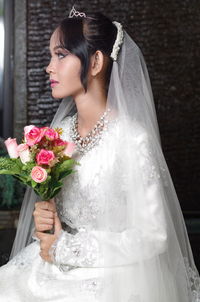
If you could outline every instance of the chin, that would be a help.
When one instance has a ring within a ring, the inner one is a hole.
[[[57,86],[55,90],[55,88],[53,89],[52,90],[52,97],[56,99],[62,99],[73,95],[74,93],[74,92],[71,88],[71,92],[69,89],[67,92],[67,89],[58,89],[58,88]]]
[[[52,97],[56,99],[61,99],[67,97],[68,95],[54,92],[52,90]]]

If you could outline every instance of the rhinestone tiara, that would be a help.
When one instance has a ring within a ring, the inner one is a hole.
[[[70,12],[68,17],[70,18],[77,17],[86,17],[86,14],[83,12],[79,12],[76,10],[74,6],[73,6]]]

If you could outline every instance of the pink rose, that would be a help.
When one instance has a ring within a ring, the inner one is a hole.
[[[39,165],[43,164],[48,165],[52,159],[53,160],[55,157],[55,156],[53,152],[54,151],[44,150],[46,149],[41,149],[39,153],[36,156],[37,164]]]
[[[76,144],[72,142],[68,142],[66,147],[63,152],[64,155],[71,157],[74,150],[76,146]]]
[[[9,156],[11,157],[9,158],[18,158],[19,156],[17,149],[17,145],[18,147],[16,140],[16,138],[13,139],[9,138],[3,142],[5,143]]]
[[[54,142],[54,146],[64,146],[68,144],[68,142],[61,140],[63,139],[57,138]]]
[[[24,129],[24,135],[25,135],[30,132],[31,129],[35,127],[34,125],[28,125],[30,126],[25,126]]]
[[[40,142],[44,135],[45,131],[45,128],[47,127],[41,128],[41,129],[37,127],[32,127],[30,131],[25,134],[25,139],[26,143],[30,146],[32,146],[38,143],[39,142]]]
[[[44,182],[47,178],[48,175],[46,170],[43,168],[39,166],[35,166],[31,171],[31,177],[35,182],[39,183]]]
[[[31,160],[31,156],[29,148],[30,147],[26,144],[20,144],[19,146],[18,144],[17,150],[19,154],[20,158],[22,162],[22,163],[26,164],[25,163],[30,161]]]
[[[45,132],[45,136],[48,140],[52,141],[59,138],[59,136],[58,131],[57,133],[54,129],[48,128]]]

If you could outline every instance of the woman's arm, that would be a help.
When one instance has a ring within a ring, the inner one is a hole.
[[[83,228],[78,231],[75,235],[70,234],[65,231],[61,231],[58,239],[55,241],[50,250],[50,254],[54,263],[58,265],[68,265],[80,267],[100,267],[126,265],[136,262],[142,259],[147,259],[164,252],[167,247],[167,233],[164,215],[162,189],[161,191],[160,177],[151,148],[149,138],[145,132],[137,138],[138,164],[140,168],[141,178],[140,190],[143,190],[139,198],[144,206],[137,210],[139,214],[138,223],[133,223],[131,228],[128,228],[120,232],[114,232],[102,230],[87,230]],[[135,199],[137,195],[131,197]]]

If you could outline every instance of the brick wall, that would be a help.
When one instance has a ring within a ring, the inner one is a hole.
[[[113,19],[120,21],[131,36],[140,47],[145,57],[151,80],[157,112],[164,152],[177,192],[183,211],[200,211],[199,201],[200,195],[199,183],[200,175],[199,153],[200,141],[200,82],[199,78],[200,68],[199,50],[200,46],[200,0],[133,0],[119,1],[113,0],[107,1],[103,0],[87,1],[81,0],[77,9],[85,11],[88,15],[93,11],[101,11]],[[69,13],[73,2],[64,0],[27,0],[27,107],[28,123],[39,125],[49,125],[55,113],[60,101],[54,100],[51,96],[48,79],[44,69],[48,64],[48,46],[51,33],[59,20]]]

